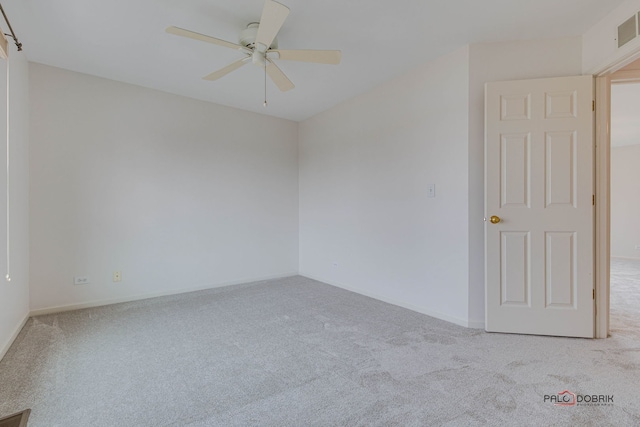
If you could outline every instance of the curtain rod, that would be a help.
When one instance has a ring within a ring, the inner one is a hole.
[[[6,34],[5,32],[5,35],[12,37],[17,47],[17,51],[22,51],[22,43],[19,42],[14,32],[6,14],[1,4],[0,5],[0,10],[2,13],[6,22],[11,33],[12,34]]]

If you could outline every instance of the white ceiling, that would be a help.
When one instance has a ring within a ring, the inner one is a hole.
[[[167,34],[165,28],[172,25],[235,42],[239,32],[250,22],[259,20],[264,0],[9,0],[2,2],[29,60],[248,110],[298,121],[312,116],[414,67],[470,43],[550,38],[580,35],[625,0],[324,0],[320,1],[279,0],[290,8],[291,12],[278,37],[281,49],[342,49],[343,61],[339,66],[279,61],[279,65],[296,85],[294,90],[282,94],[268,81],[269,108],[263,109],[264,81],[262,70],[249,65],[215,82],[203,81],[201,77],[240,58],[240,54],[230,49]]]
[[[633,83],[631,84],[618,84],[612,85],[611,94],[611,143],[613,147],[633,145],[640,144],[640,83]]]

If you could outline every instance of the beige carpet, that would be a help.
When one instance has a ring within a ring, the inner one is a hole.
[[[640,383],[640,262],[615,261],[612,297],[612,337],[606,341],[497,334],[467,329],[304,278],[297,277],[39,317],[30,320],[0,365],[0,417],[30,406],[32,410],[29,427],[119,426],[468,426],[479,425],[542,426],[561,425],[640,426],[640,403],[637,390]],[[543,400],[545,395],[554,395],[565,390],[586,395],[613,395],[613,405],[559,407]]]

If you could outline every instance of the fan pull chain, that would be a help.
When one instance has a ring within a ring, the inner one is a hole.
[[[6,135],[6,234],[7,248],[6,246],[7,268],[6,281],[11,282],[10,267],[10,190],[10,123],[10,107],[9,96],[10,88],[9,69],[10,71],[9,62],[7,58],[7,97],[6,106],[7,110]]]
[[[267,99],[267,64],[265,61],[264,70],[264,102],[263,106],[266,108],[268,106]]]

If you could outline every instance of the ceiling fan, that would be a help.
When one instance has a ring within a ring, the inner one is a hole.
[[[240,33],[239,44],[230,42],[177,27],[172,26],[165,29],[169,33],[202,41],[237,50],[244,53],[245,57],[234,62],[229,65],[206,76],[202,79],[214,81],[241,67],[250,61],[257,66],[262,67],[276,85],[283,92],[294,88],[294,84],[289,79],[275,63],[274,59],[288,60],[328,64],[339,64],[341,59],[341,50],[279,50],[276,37],[289,13],[289,8],[273,0],[266,0],[260,22],[252,22]]]

